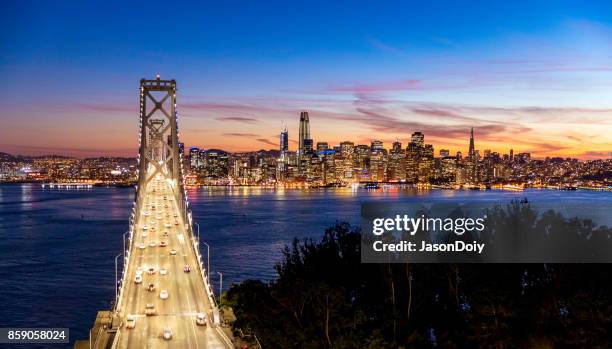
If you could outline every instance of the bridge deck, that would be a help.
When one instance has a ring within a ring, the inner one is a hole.
[[[163,176],[159,175],[147,185],[144,201],[140,215],[135,221],[132,250],[129,257],[125,283],[118,308],[123,324],[116,342],[116,348],[222,348],[227,347],[212,323],[213,316],[211,304],[198,268],[191,239],[187,232],[169,183]],[[206,313],[207,326],[196,325],[196,317],[197,313]],[[145,315],[146,304],[153,304],[157,313],[154,317]],[[125,325],[128,314],[136,318],[134,329],[128,329]],[[172,340],[165,340],[162,335],[165,328],[170,328],[172,332]],[[137,268],[142,268],[142,283],[135,283]],[[168,299],[160,299],[160,290],[167,290]],[[183,272],[186,265],[190,266],[192,272]],[[154,284],[154,291],[147,290],[149,284]],[[168,274],[162,275],[159,269],[166,269]],[[148,274],[148,268],[154,268],[154,274]],[[166,242],[167,246],[159,246],[162,241]],[[173,249],[177,254],[170,254]]]

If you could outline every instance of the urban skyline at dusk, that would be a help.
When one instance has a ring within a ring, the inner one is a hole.
[[[612,310],[612,208],[612,0],[424,1],[180,1],[8,1],[0,12],[0,242],[2,256],[0,344],[71,349],[112,348],[251,349],[350,348],[609,348]]]
[[[354,8],[337,4],[310,3],[291,10],[279,3],[268,16],[257,16],[261,11],[255,3],[229,9],[219,5],[169,9],[170,29],[150,39],[126,12],[132,5],[103,7],[79,3],[43,4],[25,2],[10,4],[2,14],[2,55],[0,59],[2,118],[0,152],[29,155],[58,154],[81,157],[96,156],[135,156],[138,143],[135,124],[137,90],[133,87],[140,78],[159,75],[178,80],[181,139],[186,145],[223,149],[231,152],[278,148],[278,133],[287,125],[291,149],[297,149],[299,120],[295,116],[302,110],[309,111],[314,142],[369,144],[374,139],[389,145],[396,139],[406,143],[413,132],[424,132],[436,149],[467,152],[466,135],[474,126],[480,148],[505,153],[511,148],[540,159],[549,156],[573,157],[585,160],[609,157],[612,146],[612,65],[612,10],[606,1],[584,8],[579,2],[502,4],[482,4],[468,8],[448,3],[444,12],[424,4],[399,4]],[[159,7],[152,3],[141,15],[155,19]],[[37,28],[25,27],[23,23],[37,23]]]

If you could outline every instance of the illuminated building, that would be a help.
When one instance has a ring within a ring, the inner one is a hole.
[[[299,134],[298,152],[301,154],[305,152],[305,140],[311,139],[310,146],[312,150],[312,142],[310,134],[309,113],[303,110],[300,115]]]
[[[192,169],[196,169],[201,168],[202,164],[200,156],[200,149],[196,147],[191,147],[189,150],[189,160],[190,166]]]
[[[393,143],[393,144],[388,156],[387,179],[390,181],[404,181],[406,177],[405,164],[405,151],[402,147],[401,142],[397,141]]]

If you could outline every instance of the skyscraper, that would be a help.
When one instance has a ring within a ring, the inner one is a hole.
[[[422,147],[424,144],[424,136],[422,132],[414,132],[411,137],[411,142],[415,143],[418,147]]]
[[[280,134],[279,148],[281,159],[284,159],[286,154],[288,150],[288,131],[286,127],[285,127],[283,131]]]
[[[405,152],[402,148],[402,144],[397,139],[393,144],[388,156],[388,162],[387,173],[388,171],[387,179],[391,181],[398,181],[405,180]]]
[[[385,148],[383,146],[383,142],[379,140],[373,140],[371,143],[371,151],[374,152],[381,151]]]
[[[406,172],[406,180],[410,183],[428,183],[433,175],[434,163],[434,150],[432,144],[424,144],[424,134],[421,132],[414,132],[411,137],[411,139],[406,150],[405,166]]]
[[[468,158],[470,162],[471,162],[475,161],[476,157],[475,156],[474,137],[473,127],[471,128],[470,137],[470,141],[469,145]]]
[[[277,163],[276,176],[277,181],[283,181],[286,179],[288,163],[289,158],[288,153],[288,131],[285,125],[284,130],[280,132],[279,143],[280,156]]]
[[[310,135],[310,131],[309,118],[308,112],[304,111],[302,111],[300,115],[299,136],[299,145],[298,150],[300,154],[303,154],[305,150],[304,144],[304,140],[309,139],[311,139]],[[311,146],[312,148],[312,144],[311,142]]]

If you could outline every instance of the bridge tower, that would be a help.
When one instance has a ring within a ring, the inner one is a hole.
[[[143,197],[141,190],[160,172],[170,181],[176,195],[175,200],[179,205],[184,219],[187,219],[187,212],[185,208],[184,185],[182,171],[181,156],[179,152],[178,129],[178,118],[176,98],[176,80],[161,80],[159,74],[155,80],[140,79],[140,87],[139,158],[138,183],[136,197],[136,212],[140,209]]]

